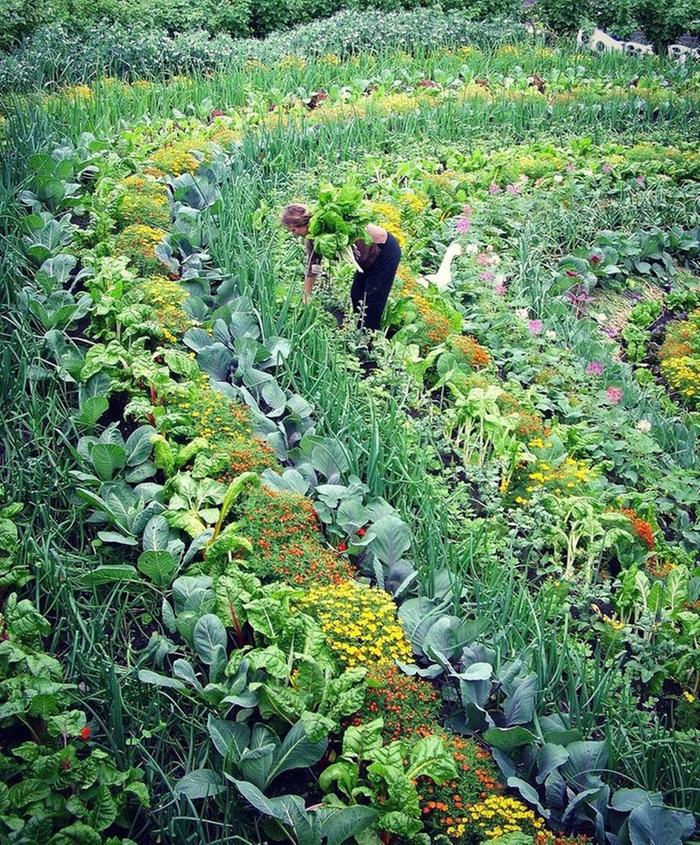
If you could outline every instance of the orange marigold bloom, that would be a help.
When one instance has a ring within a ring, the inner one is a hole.
[[[619,511],[631,521],[633,531],[646,545],[650,549],[655,548],[654,530],[650,523],[640,518],[633,509],[625,508]]]

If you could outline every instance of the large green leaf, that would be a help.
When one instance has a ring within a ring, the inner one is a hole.
[[[161,551],[167,549],[171,534],[167,520],[160,513],[151,518],[145,526],[142,538],[143,551]]]
[[[153,450],[152,437],[156,433],[154,428],[149,425],[142,425],[133,432],[128,438],[125,445],[128,457],[127,460],[127,465],[133,467],[149,459]]]
[[[117,564],[100,566],[86,573],[82,577],[82,583],[86,586],[97,586],[102,584],[133,580],[140,581],[137,570],[134,566],[126,564]]]
[[[342,751],[344,756],[351,756],[360,761],[366,759],[369,752],[382,747],[382,731],[384,727],[384,721],[381,717],[369,722],[355,726],[348,726],[343,737]]]
[[[212,769],[199,769],[188,773],[175,784],[174,789],[176,796],[188,798],[192,800],[197,800],[214,796],[225,791],[226,788],[218,773]]]
[[[200,350],[197,355],[197,361],[201,369],[217,381],[226,381],[232,365],[233,359],[232,353],[222,343],[216,342],[211,345]]]
[[[507,725],[523,725],[532,721],[534,713],[538,682],[537,674],[532,673],[519,680],[511,685],[511,690],[505,701],[504,708],[504,713]]]
[[[410,779],[414,780],[422,776],[431,778],[434,782],[440,784],[457,776],[456,764],[452,755],[445,746],[444,740],[440,737],[434,736],[427,736],[419,740],[412,748],[410,754],[410,761],[407,775]]]
[[[660,792],[652,793],[646,790],[639,788],[622,788],[616,790],[613,795],[610,804],[612,808],[621,812],[630,812],[636,808],[642,806],[663,806],[663,798]]]
[[[186,687],[182,682],[175,678],[159,674],[150,670],[139,670],[138,677],[141,682],[161,687],[176,689],[180,691],[185,691]]]
[[[260,477],[258,473],[249,472],[245,472],[234,479],[228,486],[224,494],[220,512],[219,521],[215,535],[220,529],[234,504],[244,489],[260,485]]]
[[[80,732],[86,725],[86,717],[84,712],[75,709],[66,711],[54,716],[47,717],[47,724],[49,735],[54,736],[73,737],[78,736]]]
[[[536,780],[538,784],[542,784],[553,771],[565,763],[568,759],[569,755],[567,749],[559,745],[552,743],[545,743],[538,752],[537,757],[537,773]]]
[[[295,672],[295,688],[304,699],[307,708],[312,710],[316,708],[323,698],[326,687],[326,679],[324,671],[317,661],[310,658],[300,657]]]
[[[313,743],[307,736],[302,722],[298,721],[287,734],[275,756],[273,766],[267,778],[267,785],[281,774],[292,769],[312,766],[320,760],[325,752],[328,744],[328,740],[326,736]]]
[[[508,728],[490,728],[484,732],[483,737],[484,741],[490,745],[503,751],[510,751],[516,748],[531,744],[537,741],[537,737],[530,731],[521,726]]]
[[[328,845],[340,845],[370,827],[377,820],[378,812],[374,807],[356,805],[348,807],[321,808],[318,812],[321,819],[321,832]]]
[[[410,547],[411,543],[411,537],[410,530],[407,524],[397,516],[388,515],[381,518],[371,526],[367,533],[367,537],[371,540],[369,544],[372,550],[385,565],[390,567],[396,564]]]
[[[588,779],[592,775],[597,775],[607,767],[607,747],[605,741],[581,741],[572,743],[567,746],[569,758],[560,770],[565,780],[574,785],[580,790],[587,788],[589,783]]]
[[[338,440],[329,437],[321,440],[312,448],[311,459],[314,469],[330,482],[337,482],[343,474],[349,467],[349,461],[345,447]]]
[[[97,830],[102,831],[110,827],[114,822],[117,816],[118,810],[116,803],[112,797],[108,787],[104,784],[100,784],[97,789],[92,801],[92,807],[88,817],[89,824]]]
[[[641,806],[632,810],[628,819],[629,829],[629,834],[632,845],[679,845],[693,834],[695,824],[691,814],[666,807],[650,806]]]
[[[88,429],[93,429],[99,420],[109,408],[109,401],[103,396],[92,396],[86,398],[80,402],[79,411],[73,415],[73,419],[78,425]]]
[[[117,471],[126,465],[127,455],[126,449],[122,446],[106,443],[95,443],[90,452],[90,458],[97,476],[104,482],[111,481]]]
[[[319,776],[319,786],[324,793],[329,793],[332,791],[339,791],[349,799],[353,798],[353,790],[357,787],[359,780],[359,766],[346,760],[339,760],[327,767]]]
[[[221,755],[234,761],[238,760],[250,741],[250,730],[246,724],[216,718],[209,714],[207,725],[209,734],[216,749]]]
[[[540,802],[539,795],[534,787],[517,776],[510,776],[507,780],[507,785],[513,789],[517,789],[521,796],[530,804],[536,808],[539,814],[545,818],[549,818],[551,812],[545,809]]]
[[[220,644],[225,650],[227,643],[227,634],[225,628],[219,617],[211,613],[207,613],[200,618],[195,625],[193,633],[193,642],[195,650],[202,661],[208,665],[212,662],[215,647]]]
[[[166,551],[145,551],[139,557],[137,564],[140,571],[154,582],[159,587],[165,587],[170,585],[177,572],[178,566],[176,560],[170,552]]]
[[[260,812],[277,820],[292,831],[298,845],[321,845],[321,836],[320,832],[313,823],[313,818],[306,810],[303,799],[297,795],[285,795],[272,798],[268,798],[252,783],[231,778],[243,796]]]

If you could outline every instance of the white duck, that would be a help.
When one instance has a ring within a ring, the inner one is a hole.
[[[463,247],[457,242],[453,242],[447,249],[440,265],[436,273],[418,277],[417,282],[426,288],[432,283],[441,291],[447,290],[451,283],[451,264],[455,257],[463,253]]]

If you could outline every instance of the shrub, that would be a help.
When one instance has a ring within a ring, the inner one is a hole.
[[[146,300],[155,310],[157,319],[162,329],[164,338],[170,342],[174,342],[192,325],[192,321],[184,311],[182,307],[189,294],[184,289],[177,281],[173,281],[163,276],[152,276],[140,283]]]
[[[151,158],[153,165],[162,171],[173,176],[179,176],[186,172],[194,172],[200,164],[199,159],[191,152],[189,142],[186,141],[165,146],[155,151]]]
[[[497,795],[490,795],[480,801],[468,806],[465,814],[462,818],[455,819],[455,823],[447,832],[457,836],[463,826],[476,828],[479,832],[479,838],[488,840],[519,832],[534,836],[544,830],[544,820],[540,817],[523,802],[518,799],[507,796]]]
[[[149,20],[153,26],[165,29],[169,34],[199,30],[205,30],[212,34],[225,33],[233,37],[247,37],[251,31],[251,7],[250,0],[228,0],[221,2],[214,0],[156,0],[144,0],[136,6],[141,10],[141,19]]]
[[[464,335],[452,334],[446,339],[451,352],[455,355],[458,361],[461,365],[465,365],[473,369],[481,369],[489,366],[491,360],[488,351],[475,339],[468,335]]]
[[[38,27],[52,19],[55,14],[55,10],[51,3],[35,3],[30,0],[0,0],[0,50],[8,50],[17,42],[29,35]]]
[[[274,31],[286,29],[301,22],[300,18],[304,10],[299,0],[256,0],[255,6],[252,17],[252,24],[254,32],[257,36],[262,37],[267,35]]]
[[[349,5],[341,0],[298,0],[299,8],[299,22],[309,22],[330,17],[336,13],[342,8]]]
[[[522,3],[518,0],[443,0],[442,8],[449,11],[456,10],[467,13],[472,20],[479,21],[493,20],[500,17],[516,20],[522,16]]]
[[[590,15],[593,22],[599,27],[621,39],[628,39],[638,29],[639,25],[635,16],[635,10],[636,0],[616,0],[612,3],[607,0],[590,0]]]
[[[635,8],[635,16],[646,37],[652,44],[659,55],[666,52],[667,48],[686,32],[695,33],[700,32],[700,0],[637,0]]]
[[[591,17],[591,11],[588,0],[536,0],[534,8],[536,18],[548,28],[559,34],[573,34],[578,30],[583,21]]]
[[[141,22],[105,21],[94,23],[83,32],[76,32],[73,24],[57,23],[42,27],[21,45],[15,53],[0,62],[0,89],[22,91],[55,83],[88,82],[103,75],[131,79],[179,75],[190,72],[210,72],[252,58],[269,63],[294,53],[316,56],[334,53],[340,58],[363,51],[375,51],[380,44],[384,49],[434,49],[447,45],[454,47],[468,44],[484,48],[529,37],[522,26],[498,20],[476,24],[466,12],[444,13],[437,9],[417,9],[410,12],[340,12],[330,19],[313,22],[289,32],[276,33],[265,40],[236,40],[224,32],[212,38],[206,30],[172,36],[166,30],[150,28]]]
[[[669,325],[666,338],[659,352],[661,372],[671,388],[679,394],[690,407],[700,405],[700,309],[692,312],[687,320],[674,322]]]

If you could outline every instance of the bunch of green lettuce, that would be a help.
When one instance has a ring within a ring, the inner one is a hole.
[[[355,263],[351,247],[358,239],[370,244],[371,238],[365,230],[371,218],[369,209],[364,201],[362,190],[350,181],[340,188],[327,184],[322,185],[309,225],[309,236],[313,242],[315,251],[326,259],[346,257]]]

